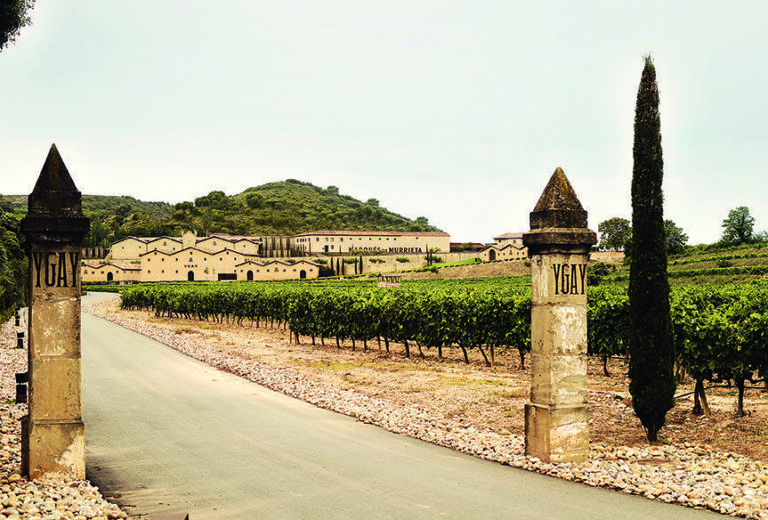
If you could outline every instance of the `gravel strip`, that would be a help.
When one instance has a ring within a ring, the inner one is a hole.
[[[104,499],[96,488],[86,481],[79,481],[52,479],[41,479],[30,481],[20,476],[20,418],[28,413],[26,404],[15,404],[15,373],[27,371],[27,350],[14,348],[17,344],[17,331],[26,331],[26,323],[22,317],[21,327],[16,327],[14,318],[1,326],[0,333],[0,519],[15,520],[81,520],[92,519],[103,520],[126,519],[127,514]]]
[[[105,311],[103,306],[96,304],[88,307],[88,312],[157,340],[189,356],[285,394],[383,428],[482,458],[560,478],[615,490],[665,502],[689,506],[745,518],[768,519],[768,465],[737,454],[718,452],[709,447],[690,444],[636,447],[595,444],[591,446],[588,462],[580,464],[550,464],[524,455],[524,438],[520,435],[505,435],[464,426],[433,416],[415,406],[401,407],[387,401],[322,383],[291,368],[271,366],[251,359],[244,359],[221,352],[212,346],[175,333],[172,327],[133,320]],[[617,414],[633,414],[632,410],[620,403],[611,403]]]

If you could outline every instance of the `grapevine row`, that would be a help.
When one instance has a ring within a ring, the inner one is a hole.
[[[366,343],[374,338],[383,341],[387,348],[392,341],[403,344],[409,356],[413,347],[442,349],[453,346],[460,348],[468,361],[468,351],[478,350],[487,362],[492,362],[494,350],[503,347],[517,348],[522,360],[530,347],[530,289],[512,284],[416,284],[384,289],[362,284],[284,284],[139,286],[123,292],[123,307],[154,309],[158,315],[213,320],[250,320],[257,326],[266,322],[288,327],[293,335],[310,337],[323,343],[328,339]],[[740,392],[739,408],[745,382],[768,375],[768,282],[761,281],[736,285],[674,287],[671,302],[676,353],[679,365],[699,383],[706,381],[734,381]],[[629,303],[626,290],[615,286],[589,287],[588,298],[588,354],[600,356],[626,356],[629,332]]]

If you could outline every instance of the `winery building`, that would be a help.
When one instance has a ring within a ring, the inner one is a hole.
[[[431,249],[435,249],[439,252],[450,252],[450,234],[443,232],[388,232],[378,231],[374,232],[358,231],[315,231],[294,235],[294,246],[298,249],[309,255],[321,253],[344,253],[368,251],[379,251],[383,253],[404,254],[418,254],[425,253]]]
[[[307,260],[282,260],[261,258],[262,238],[215,234],[199,239],[194,232],[185,232],[182,237],[129,237],[114,243],[105,261],[83,261],[82,266],[82,281],[88,283],[98,282],[124,283],[183,281],[264,280],[315,278],[319,277],[319,265]]]

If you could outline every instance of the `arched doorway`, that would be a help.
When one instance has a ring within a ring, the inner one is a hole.
[[[112,272],[108,272],[107,275],[107,282],[112,282],[114,278],[114,276]]]
[[[252,269],[247,272],[247,281],[253,281],[254,277]]]
[[[189,271],[187,277],[188,281],[194,281],[194,273],[193,271]]]
[[[489,261],[495,261],[496,259],[496,251],[493,249],[492,248],[489,252]]]
[[[300,279],[305,279],[307,276],[307,274],[305,270],[301,270],[300,273]]]

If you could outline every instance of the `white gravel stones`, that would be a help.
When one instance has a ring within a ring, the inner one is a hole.
[[[16,332],[26,329],[23,319],[21,327],[16,328],[12,319],[0,328],[0,416],[0,520],[110,520],[127,518],[127,514],[105,500],[96,488],[86,481],[69,481],[50,479],[30,481],[20,476],[20,418],[27,413],[27,404],[15,404],[15,373],[27,370],[27,349],[15,349],[17,342]]]
[[[641,496],[669,503],[675,503],[745,518],[768,519],[768,465],[736,454],[717,452],[706,446],[680,445],[633,447],[592,444],[588,462],[580,464],[550,464],[524,455],[524,438],[519,435],[502,435],[489,431],[483,431],[433,416],[415,406],[404,408],[384,400],[366,396],[351,390],[335,387],[305,376],[292,369],[267,365],[251,359],[243,359],[220,352],[216,348],[182,334],[175,334],[171,328],[128,319],[105,312],[98,306],[91,306],[88,311],[161,342],[187,355],[285,394],[389,430],[504,464],[561,478]],[[631,409],[616,404],[616,413],[632,414]]]

